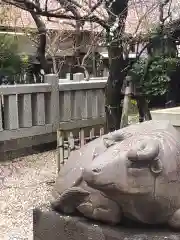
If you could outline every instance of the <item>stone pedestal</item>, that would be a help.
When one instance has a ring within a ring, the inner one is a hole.
[[[113,227],[97,223],[98,222],[92,222],[86,219],[80,217],[64,216],[57,213],[49,209],[45,210],[40,210],[34,211],[34,240],[180,240],[180,233],[172,232],[166,228],[156,228],[156,229],[133,227],[125,227],[119,226]]]

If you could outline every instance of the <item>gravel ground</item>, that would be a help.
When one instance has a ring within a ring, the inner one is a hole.
[[[56,157],[56,151],[51,151],[43,153],[36,154],[14,160],[13,162],[0,163],[0,230],[0,240],[19,240],[26,239],[30,240],[33,239],[32,232],[32,211],[33,207],[48,203],[51,198],[52,185],[51,181],[55,179],[56,173],[56,165],[55,161]]]
[[[15,160],[10,162],[0,163],[0,231],[0,240],[20,240],[27,239],[29,240],[33,239],[32,232],[32,209],[36,206],[46,204],[50,201],[51,197],[52,184],[52,180],[55,180],[56,174],[56,150],[42,153],[36,154],[21,158]],[[137,115],[130,116],[129,122],[130,124],[134,123],[138,121]]]

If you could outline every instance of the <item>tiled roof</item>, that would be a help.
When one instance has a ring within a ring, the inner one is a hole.
[[[158,21],[159,11],[158,4],[159,0],[130,0],[128,11],[128,16],[127,18],[125,31],[134,35],[141,32],[147,32],[151,28],[156,25]],[[12,6],[8,6],[9,10],[5,12],[5,17],[1,13],[0,22],[0,26],[4,25],[8,26],[22,28],[20,27],[27,28],[36,28],[36,26],[30,14],[30,13]],[[42,19],[46,22],[46,26],[48,29],[61,30],[74,30],[75,21],[71,20],[56,19],[52,19],[49,21],[45,18]],[[180,17],[180,3],[178,3],[178,0],[172,0],[171,8],[172,10],[172,20]],[[75,0],[80,4],[84,7],[80,9],[81,17],[89,11],[89,0]],[[93,13],[102,19],[106,19],[107,13],[102,5]],[[48,0],[48,10],[52,10],[58,8],[57,0]],[[86,22],[83,28],[85,30],[91,30],[91,24]],[[99,32],[102,28],[97,25],[98,24],[93,24],[93,28]],[[41,6],[44,7],[45,0],[41,0]],[[95,4],[98,0],[92,0],[91,5]],[[3,7],[1,6],[0,10],[2,11]]]

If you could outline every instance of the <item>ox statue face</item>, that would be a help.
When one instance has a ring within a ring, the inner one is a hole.
[[[98,156],[96,158],[88,168],[86,167],[83,172],[83,177],[87,184],[92,187],[100,190],[106,193],[112,194],[114,193],[122,195],[132,195],[151,195],[154,191],[154,182],[156,178],[160,175],[163,170],[163,166],[161,161],[159,157],[160,149],[157,139],[152,139],[143,136],[143,138],[136,139],[136,143],[132,144],[134,139],[129,138],[129,139],[110,147],[104,152]],[[133,145],[129,149],[129,142]]]

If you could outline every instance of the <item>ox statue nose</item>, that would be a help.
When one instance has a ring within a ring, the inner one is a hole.
[[[92,173],[96,174],[101,172],[101,169],[99,168],[93,168],[92,171]]]

